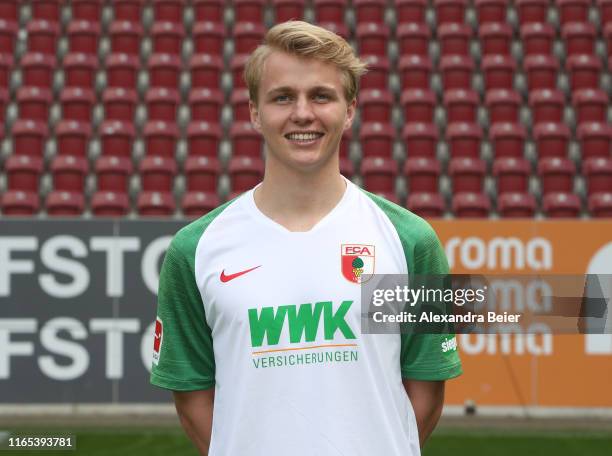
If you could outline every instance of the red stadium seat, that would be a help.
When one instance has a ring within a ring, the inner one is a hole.
[[[9,95],[8,91],[4,88],[0,86],[0,125],[3,125],[5,120],[5,112],[6,106],[9,101]],[[3,129],[0,133],[3,135],[4,131]]]
[[[82,157],[86,157],[90,138],[91,138],[92,130],[90,123],[81,122],[74,120],[62,120],[56,126],[55,131],[57,142],[57,151],[59,155],[69,155]]]
[[[385,123],[374,122],[362,124],[360,131],[360,141],[362,149],[362,153],[364,157],[392,157],[393,143],[395,135],[395,129],[391,124]]]
[[[606,122],[608,103],[608,96],[604,90],[583,89],[577,91],[572,94],[572,103],[575,110],[577,123],[580,124],[587,122]]]
[[[3,216],[31,216],[38,212],[39,208],[39,199],[38,192],[8,191],[1,195],[0,204]]]
[[[156,53],[180,54],[185,33],[183,26],[180,24],[172,22],[154,22],[151,32],[153,43],[153,52]]]
[[[354,166],[352,161],[347,158],[344,157],[340,157],[339,166],[341,176],[342,175],[350,179],[353,175],[355,171]]]
[[[503,122],[493,124],[489,130],[494,156],[497,158],[519,158],[523,157],[523,151],[526,135],[525,127],[521,124],[515,123]]]
[[[49,109],[52,99],[52,94],[50,90],[34,87],[20,87],[17,92],[17,100],[19,108],[19,118],[24,119],[28,119],[46,122],[49,114]]]
[[[438,37],[442,56],[455,55],[460,55],[469,56],[470,52],[469,53],[470,40],[472,36],[472,29],[468,24],[458,23],[444,23],[438,27]]]
[[[556,4],[559,10],[560,22],[563,27],[569,23],[584,23],[588,21],[588,8],[591,2],[590,0],[556,0]]]
[[[569,55],[566,61],[566,68],[569,73],[571,90],[576,91],[582,89],[590,88],[595,89],[599,88],[599,78],[602,67],[601,61],[595,55]]]
[[[436,147],[438,139],[438,132],[436,126],[430,123],[407,123],[402,130],[402,139],[406,147],[408,158],[417,157],[423,157],[434,158],[436,155]]]
[[[489,123],[492,124],[506,122],[514,123],[518,122],[519,116],[519,111],[521,103],[521,97],[516,91],[503,89],[495,89],[486,92],[485,102],[489,115]]]
[[[604,158],[600,157],[601,158],[592,158],[584,161],[584,173],[586,178],[588,195],[590,196],[599,193],[612,193],[612,158],[608,157]]]
[[[445,203],[439,193],[413,193],[408,195],[407,204],[407,208],[411,211],[420,216],[426,218],[438,218],[443,216],[445,208]]]
[[[499,215],[504,218],[533,218],[537,206],[536,201],[534,196],[528,193],[505,193],[498,196],[498,200],[497,202]]]
[[[99,129],[99,134],[101,141],[102,155],[110,156],[111,155],[130,158],[132,154],[132,146],[135,135],[135,131],[134,127],[131,123],[114,120],[107,120],[102,123]]]
[[[453,196],[452,201],[452,209],[455,216],[461,218],[487,218],[491,207],[490,199],[484,193],[458,193]]]
[[[97,178],[97,190],[100,191],[118,193],[127,193],[128,187],[128,180],[133,171],[132,161],[129,158],[116,156],[100,156],[95,163],[95,171]]]
[[[404,116],[404,123],[414,123],[418,122],[423,123],[432,123],[433,121],[434,111],[436,103],[436,97],[434,92],[430,90],[415,89],[415,90],[408,89],[403,91],[401,95],[401,104],[403,108]]]
[[[28,44],[28,50],[29,52],[46,54],[54,56],[56,52],[56,42],[60,31],[58,23],[45,20],[33,20],[27,24]]]
[[[601,24],[606,25],[612,23],[612,0],[599,0],[596,2],[599,9]]]
[[[528,187],[530,172],[530,165],[528,161],[523,158],[496,158],[493,167],[493,174],[497,181],[497,194],[502,195],[508,193],[524,193],[528,191]]]
[[[263,178],[264,172],[264,164],[261,158],[241,156],[236,156],[231,159],[230,160],[228,168],[231,182],[231,187],[233,192],[242,192],[247,191],[259,184]]]
[[[184,1],[180,0],[153,0],[153,6],[155,22],[170,22],[178,25],[182,25],[183,19],[183,13]]]
[[[80,87],[85,89],[94,88],[95,76],[98,64],[97,56],[86,54],[73,54],[71,53],[64,56],[63,64],[65,75],[64,87]]]
[[[149,60],[148,65],[150,76],[150,87],[166,88],[171,89],[177,89],[179,85],[179,80],[181,65],[181,61],[178,56],[170,54],[152,54]]]
[[[410,23],[425,23],[425,13],[427,4],[427,0],[395,0],[395,11],[398,25]]]
[[[429,43],[431,39],[431,33],[429,27],[423,22],[421,23],[405,23],[398,26],[397,33],[399,52],[401,56],[413,55],[428,56],[428,51]]]
[[[128,21],[134,23],[140,23],[141,19],[142,10],[143,6],[147,0],[113,0],[114,19],[117,21]]]
[[[471,123],[458,122],[449,124],[447,129],[446,136],[449,145],[450,155],[454,158],[456,157],[479,158],[480,154],[480,145],[483,134],[481,127],[477,124]]]
[[[71,53],[82,53],[86,54],[97,55],[98,49],[98,43],[100,35],[100,27],[99,23],[85,20],[74,20],[69,23],[67,31],[68,32],[69,48]]]
[[[359,23],[356,28],[356,34],[359,50],[360,53],[364,55],[378,55],[383,57],[387,55],[387,45],[390,35],[390,29],[386,24],[380,23],[366,22],[368,23]]]
[[[231,91],[230,102],[232,106],[233,116],[233,121],[250,121],[249,96],[248,88]]]
[[[93,194],[91,202],[92,213],[97,217],[122,217],[128,214],[130,207],[128,194],[109,191],[99,191]]]
[[[130,122],[133,122],[138,98],[136,91],[130,89],[118,88],[108,88],[103,93],[102,97],[104,108],[105,120],[118,120]]]
[[[71,11],[73,20],[86,21],[94,23],[99,23],[101,18],[101,13],[102,3],[98,0],[72,0]]]
[[[384,15],[386,4],[386,0],[353,0],[353,5],[355,9],[357,24],[368,23],[377,23],[381,24],[384,23]]]
[[[318,23],[328,22],[340,24],[344,22],[344,14],[348,6],[348,2],[345,0],[314,0],[313,3],[316,21]]]
[[[168,217],[172,216],[175,210],[175,203],[173,195],[171,193],[151,192],[142,192],[138,194],[137,205],[139,215],[143,217]]]
[[[519,21],[521,25],[532,23],[545,23],[549,2],[548,0],[516,0],[516,6],[518,11]]]
[[[475,0],[474,4],[475,4],[478,15],[478,24],[499,23],[506,23],[506,12],[509,1],[507,0]]]
[[[590,196],[588,200],[588,205],[589,211],[592,217],[603,218],[612,218],[612,193],[598,193]]]
[[[551,193],[543,196],[543,210],[545,215],[550,218],[575,218],[579,217],[581,208],[580,200],[578,196],[572,193]]]
[[[221,204],[218,196],[213,192],[204,192],[194,191],[185,193],[182,199],[181,205],[184,216],[192,218],[199,217],[209,212]]]
[[[157,120],[169,122],[175,122],[177,112],[180,101],[180,97],[178,91],[172,89],[162,88],[151,88],[146,94],[145,99],[147,107],[148,119],[151,120]]]
[[[220,166],[219,161],[215,158],[203,156],[191,156],[186,159],[184,166],[187,190],[191,192],[215,192],[217,188],[218,180],[220,172]]]
[[[194,11],[195,13],[196,23],[201,23],[207,21],[211,21],[216,23],[223,24],[224,7],[226,2],[223,0],[193,0]]]
[[[441,71],[444,90],[457,89],[472,89],[472,77],[475,67],[473,59],[467,56],[451,55],[453,56],[444,56],[441,58],[439,67]]]
[[[431,76],[432,64],[431,60],[426,56],[411,55],[402,57],[400,59],[398,67],[400,74],[401,87],[405,89],[421,89],[425,90],[429,89]]]
[[[108,87],[129,89],[135,89],[137,84],[138,73],[140,66],[138,58],[127,54],[109,54],[106,59],[106,65],[107,85]]]
[[[438,181],[440,174],[440,164],[436,159],[423,157],[407,158],[404,165],[403,174],[408,177],[407,184],[408,194],[425,192],[430,193],[436,193],[438,190]]]
[[[139,169],[141,184],[141,191],[172,192],[174,179],[177,171],[175,159],[157,155],[144,157],[139,164]]]
[[[391,122],[391,112],[393,104],[393,96],[387,91],[382,91],[378,89],[362,90],[359,97],[359,103],[361,111],[361,122],[367,123],[372,122],[376,122],[387,123]]]
[[[525,58],[523,65],[527,74],[528,87],[530,91],[541,89],[555,89],[557,85],[557,75],[559,71],[559,64],[557,59],[550,55],[530,55]]]
[[[234,10],[235,22],[244,22],[263,23],[263,13],[264,13],[267,1],[265,0],[233,0]]]
[[[43,155],[45,142],[48,135],[48,130],[47,123],[30,120],[24,120],[20,119],[15,121],[12,127],[13,145],[13,150],[16,155],[28,155],[38,157],[42,157]]]
[[[197,22],[194,26],[192,33],[195,51],[198,54],[208,54],[221,57],[223,54],[223,49],[226,36],[225,35],[225,27],[222,23],[206,21],[208,22]]]
[[[555,33],[553,26],[551,24],[535,22],[536,23],[528,23],[521,26],[520,31],[521,40],[523,44],[523,53],[525,56],[538,55],[551,55],[553,51],[553,45]]]
[[[570,22],[564,25],[562,29],[562,36],[565,41],[565,50],[567,55],[592,54],[594,49],[594,45],[596,34],[596,28],[592,23]]]
[[[485,23],[479,27],[479,35],[481,43],[481,54],[485,56],[497,54],[508,56],[511,56],[512,29],[510,25],[505,23]]]
[[[232,145],[233,156],[246,156],[258,158],[261,157],[263,144],[263,141],[260,133],[255,130],[251,122],[236,122],[230,128],[230,138]]]
[[[607,48],[607,53],[608,57],[612,57],[612,21],[605,25],[603,32],[604,37],[605,37]]]
[[[47,196],[45,204],[47,213],[49,216],[56,217],[75,217],[81,215],[85,206],[85,202],[83,193],[63,191],[51,191]]]
[[[53,78],[53,74],[56,64],[55,57],[40,53],[26,53],[21,60],[21,64],[23,75],[23,86],[34,86],[44,88],[48,88],[52,87]],[[12,67],[12,59],[11,57],[10,62]]]
[[[605,123],[593,122],[589,122],[578,125],[577,134],[579,140],[580,140],[582,159],[586,160],[599,157],[607,158],[611,156],[612,146],[612,125]]]
[[[54,190],[57,190],[80,193],[84,191],[85,181],[88,171],[88,163],[86,159],[80,156],[66,155],[57,155],[51,163],[50,168],[53,178],[53,184]]]
[[[249,56],[244,54],[234,55],[231,59],[230,66],[232,74],[232,85],[233,90],[242,88],[246,88],[246,83],[243,78],[244,69]]]
[[[205,89],[197,89],[190,91],[189,98],[189,103],[191,115],[191,120],[196,121],[205,121],[215,123],[220,122],[222,105],[223,107],[224,95],[220,90],[204,88]],[[232,97],[234,96],[236,92],[232,92]],[[240,120],[249,120],[247,118]]]
[[[6,160],[4,164],[4,168],[6,172],[7,184],[7,191],[13,191],[38,192],[39,186],[39,180],[43,170],[43,160],[39,157],[24,155],[10,155]]]
[[[362,60],[368,63],[368,72],[360,79],[360,86],[362,90],[369,89],[373,89],[377,88],[383,90],[387,90],[390,70],[390,64],[388,58],[375,56],[363,56]]]
[[[566,158],[555,157],[551,158],[541,158],[538,163],[538,173],[540,177],[542,192],[544,195],[556,192],[572,192],[573,186],[573,178],[576,170],[573,162]]]
[[[143,130],[145,143],[145,151],[147,156],[162,156],[174,159],[176,143],[179,136],[179,131],[175,123],[166,122],[157,120],[147,122]]]
[[[393,158],[373,157],[365,157],[361,164],[361,173],[363,177],[364,188],[371,192],[383,192],[394,193],[395,189],[395,180],[397,176],[397,163]]]
[[[272,0],[271,4],[273,7],[275,15],[275,19],[274,23],[279,23],[291,20],[302,20],[304,16],[305,5],[306,1],[304,0]]]
[[[234,38],[234,46],[235,44],[234,52],[237,54],[249,54],[254,51],[257,46],[262,42],[265,34],[265,28],[261,23],[247,22],[239,22],[235,24],[233,32]]]
[[[191,57],[189,67],[190,65],[191,79],[191,89],[200,88],[219,89],[221,86],[221,75],[224,67],[222,59],[219,57],[206,54],[199,54]]]
[[[437,25],[449,23],[463,23],[465,11],[467,4],[467,0],[434,0],[434,5],[436,12]]]
[[[449,170],[449,174],[452,180],[453,194],[464,192],[474,192],[478,193],[482,192],[484,179],[486,172],[486,165],[484,161],[478,158],[454,157],[450,159]]]
[[[0,19],[0,54],[13,54],[15,49],[15,44],[17,36],[18,26],[16,22],[13,22],[4,18],[4,16],[0,16],[3,19]]]
[[[222,135],[220,124],[198,121],[189,123],[187,130],[188,145],[189,155],[205,156],[210,157],[217,157],[220,142]]]
[[[0,53],[0,87],[5,88],[9,86],[9,82],[11,71],[13,64],[13,59],[12,55]],[[44,84],[39,86],[44,87]]]
[[[487,90],[496,89],[506,89],[511,90],[513,87],[514,72],[516,68],[516,63],[512,57],[503,55],[487,55],[483,58],[482,67],[485,79],[485,85]]]
[[[479,102],[478,94],[472,90],[456,89],[458,90],[449,90],[444,93],[444,103],[446,111],[446,123],[459,122],[476,122],[477,118],[477,110]]]
[[[4,18],[5,20],[13,22],[17,22],[19,18],[18,11],[18,4],[17,0],[4,0],[0,2],[0,17]]]
[[[143,29],[139,22],[132,22],[125,20],[116,20],[110,24],[109,29],[112,53],[122,53],[137,56],[140,54],[140,46],[143,36]],[[115,13],[117,10],[115,6]]]
[[[533,135],[536,142],[536,148],[540,158],[549,158],[554,157],[563,158],[567,156],[567,149],[570,136],[570,131],[567,125],[563,123],[555,123],[548,122],[535,125],[533,132]]]
[[[543,90],[534,90],[529,95],[529,103],[531,110],[533,124],[537,124],[547,122],[561,123],[563,120],[563,113],[565,102],[564,94],[559,90],[541,89]]]

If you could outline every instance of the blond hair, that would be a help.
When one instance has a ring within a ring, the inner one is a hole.
[[[359,79],[366,71],[366,63],[360,60],[346,41],[341,37],[330,31],[303,21],[288,21],[274,26],[265,35],[263,44],[259,45],[251,55],[246,63],[243,76],[248,88],[250,100],[257,104],[258,100],[258,93],[265,60],[273,51],[280,51],[306,58],[312,58],[335,64],[341,70],[345,98],[349,102],[353,101],[357,95]]]

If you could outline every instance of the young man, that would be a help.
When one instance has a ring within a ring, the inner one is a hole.
[[[201,453],[214,456],[295,455],[376,455],[395,456],[420,454],[420,447],[436,425],[443,404],[444,380],[459,375],[462,369],[456,352],[442,353],[442,336],[373,335],[361,333],[360,283],[364,274],[444,274],[449,268],[436,235],[425,221],[402,208],[359,189],[339,173],[339,145],[343,131],[351,128],[355,112],[358,81],[365,67],[345,41],[333,33],[307,23],[295,21],[277,25],[268,31],[264,44],[253,53],[245,70],[253,126],[264,136],[266,147],[265,177],[261,185],[188,225],[176,235],[165,257],[160,279],[158,317],[151,383],[174,391],[175,405],[184,428]]]

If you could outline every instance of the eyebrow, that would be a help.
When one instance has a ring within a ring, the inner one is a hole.
[[[277,93],[287,93],[287,92],[291,93],[295,92],[294,88],[287,86],[282,86],[273,89],[268,92],[267,96],[273,95]],[[309,93],[320,91],[336,92],[336,89],[334,87],[324,86],[316,86],[310,89],[309,88]]]

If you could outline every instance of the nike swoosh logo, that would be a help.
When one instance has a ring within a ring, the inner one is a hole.
[[[220,278],[221,282],[225,283],[230,281],[241,276],[261,267],[261,265],[254,267],[246,270],[231,274],[227,275],[226,275],[224,269],[221,273]]]

